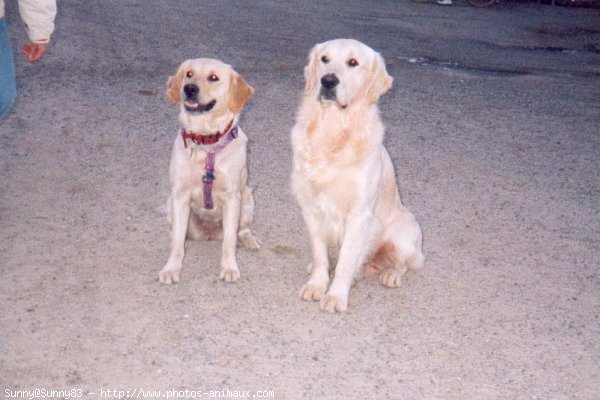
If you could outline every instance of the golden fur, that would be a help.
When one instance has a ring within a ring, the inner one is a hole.
[[[311,51],[305,71],[306,87],[291,135],[293,151],[292,187],[308,228],[312,252],[312,261],[309,267],[310,279],[300,292],[301,299],[319,301],[322,309],[331,312],[347,310],[349,289],[355,279],[365,273],[381,273],[380,282],[387,287],[400,286],[402,276],[407,269],[419,269],[424,262],[421,230],[413,215],[403,206],[398,193],[393,167],[389,156],[383,145],[384,128],[379,115],[377,100],[391,87],[392,79],[388,74],[382,57],[364,44],[352,39],[339,39],[316,45]],[[332,246],[340,249],[333,281],[330,286],[328,250]],[[339,82],[332,91],[326,90],[324,80],[334,75]]]
[[[215,179],[212,190],[214,208],[208,211],[204,205],[202,182],[207,151],[211,149],[211,145],[197,145],[189,141],[185,147],[181,134],[177,136],[173,146],[170,164],[171,195],[168,202],[168,218],[172,228],[172,242],[169,260],[159,274],[159,281],[166,284],[179,282],[183,263],[185,238],[204,240],[223,239],[220,278],[228,282],[235,282],[241,277],[236,259],[236,248],[238,237],[247,248],[258,249],[260,244],[249,228],[253,218],[254,202],[251,190],[247,184],[246,146],[248,138],[238,126],[238,136],[216,155]],[[237,126],[240,111],[255,91],[243,78],[228,65],[214,59],[196,59],[183,62],[176,74],[168,79],[166,95],[173,104],[180,105],[179,121],[186,131],[206,135],[224,131],[231,120]],[[198,104],[207,104],[214,101],[214,107],[206,112],[191,112],[186,109],[184,87],[187,83],[199,87]]]

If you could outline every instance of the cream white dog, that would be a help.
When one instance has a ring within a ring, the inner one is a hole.
[[[253,219],[254,202],[251,190],[247,184],[247,137],[238,125],[240,111],[255,91],[245,80],[228,65],[213,59],[196,59],[183,62],[175,75],[168,79],[167,97],[175,104],[180,104],[179,120],[182,128],[173,145],[169,171],[171,186],[171,195],[168,201],[168,218],[171,225],[172,240],[170,257],[159,275],[159,281],[166,284],[179,283],[184,255],[185,237],[200,240],[223,239],[220,279],[233,283],[241,277],[236,259],[236,249],[238,237],[247,248],[258,249],[261,245],[253,235],[249,227]]]
[[[413,215],[402,204],[396,185],[393,165],[383,144],[384,130],[377,106],[378,99],[392,86],[392,79],[388,74],[382,57],[366,45],[351,39],[338,39],[316,45],[311,51],[304,73],[306,81],[305,91],[291,135],[293,154],[292,188],[303,214],[309,233],[313,260],[309,267],[310,279],[300,290],[301,299],[320,301],[321,309],[331,312],[347,310],[349,293],[355,278],[372,273],[380,273],[380,282],[387,287],[398,287],[401,283],[401,278],[407,269],[419,269],[424,263],[421,230]],[[331,247],[339,249],[334,278],[330,286],[328,250]]]

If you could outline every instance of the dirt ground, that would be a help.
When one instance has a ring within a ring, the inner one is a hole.
[[[78,390],[83,399],[145,396],[149,390],[171,390],[187,391],[245,390],[256,396],[273,394],[276,399],[596,399],[600,397],[600,9],[570,8],[506,1],[487,9],[474,9],[459,1],[450,7],[404,1],[257,1],[223,2],[119,1],[85,2],[60,0],[56,34],[42,63],[27,64],[17,55],[18,103],[0,127],[0,397],[15,398],[19,390]],[[289,187],[291,160],[289,134],[303,86],[302,72],[309,49],[317,42],[339,37],[353,37],[380,51],[395,82],[380,104],[387,131],[385,142],[396,167],[401,196],[420,221],[425,237],[426,267],[407,276],[401,289],[385,289],[374,279],[363,280],[351,292],[348,312],[331,316],[298,296],[310,258],[308,236]],[[243,113],[241,125],[250,138],[250,183],[257,197],[255,231],[264,244],[260,252],[238,251],[242,281],[231,285],[218,281],[220,243],[188,242],[181,284],[166,287],[156,281],[169,253],[169,234],[163,206],[168,195],[167,169],[171,145],[177,131],[176,109],[164,97],[166,80],[186,58],[215,57],[232,64],[257,91]],[[15,54],[26,39],[13,1],[7,4],[7,15]]]

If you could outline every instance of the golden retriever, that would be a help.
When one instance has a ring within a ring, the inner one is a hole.
[[[362,43],[351,39],[339,39],[317,44],[311,51],[304,72],[306,82],[304,94],[291,135],[293,154],[292,189],[299,204],[309,232],[313,262],[308,267],[310,278],[300,291],[300,297],[305,300],[320,301],[320,308],[329,312],[341,312],[347,310],[349,291],[355,279],[371,272],[380,273],[380,282],[387,287],[398,287],[406,270],[420,268],[424,262],[421,230],[413,215],[402,205],[396,184],[393,166],[389,155],[383,145],[384,129],[377,106],[378,98],[388,91],[393,84],[381,55]],[[330,286],[328,250],[331,246],[339,250],[334,279]]]
[[[166,264],[159,274],[159,281],[166,284],[179,283],[184,255],[185,237],[200,240],[223,239],[222,249],[220,279],[230,283],[239,280],[240,274],[236,258],[237,238],[249,249],[259,249],[260,243],[253,235],[249,226],[253,219],[254,203],[252,192],[247,183],[247,137],[238,125],[240,111],[255,91],[232,67],[217,60],[201,58],[182,62],[175,76],[169,78],[167,84],[167,96],[172,103],[180,106],[179,118],[182,128],[173,145],[169,170],[171,193],[167,207],[169,221],[171,225],[171,254]]]

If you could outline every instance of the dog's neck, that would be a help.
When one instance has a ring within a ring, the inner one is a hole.
[[[316,124],[329,130],[329,134],[335,134],[335,130],[342,131],[349,130],[356,132],[360,132],[370,126],[381,124],[381,122],[377,105],[359,101],[351,103],[344,109],[332,102],[322,102],[316,99],[308,98],[302,105],[297,118],[307,126]]]
[[[317,100],[309,99],[302,104],[298,118],[298,122],[303,125],[305,134],[300,139],[306,148],[310,148],[309,154],[316,154],[331,160],[351,160],[353,163],[366,157],[380,147],[383,141],[384,127],[379,116],[378,108],[376,104],[357,103],[351,104],[345,109],[338,107],[334,104],[323,104]]]
[[[198,114],[191,114],[182,109],[179,115],[179,120],[184,131],[195,134],[204,135],[213,135],[225,130],[232,120],[233,122],[233,126],[237,125],[238,116],[230,111],[227,111],[221,114],[217,115],[211,112]]]

